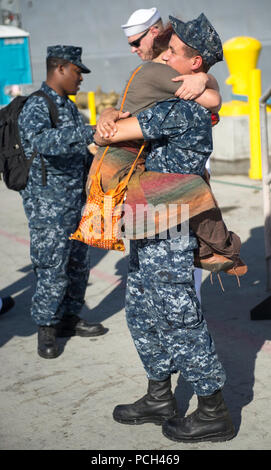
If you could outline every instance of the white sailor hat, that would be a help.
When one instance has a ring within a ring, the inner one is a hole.
[[[126,24],[120,26],[123,28],[123,29],[126,36],[129,37],[140,33],[145,31],[160,20],[161,16],[156,7],[148,9],[140,9],[135,11],[129,18]]]

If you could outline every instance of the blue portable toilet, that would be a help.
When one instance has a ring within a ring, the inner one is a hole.
[[[5,86],[15,85],[32,84],[32,75],[30,55],[29,33],[19,28],[12,26],[0,25],[0,102],[0,106],[8,104],[11,99],[5,92]]]

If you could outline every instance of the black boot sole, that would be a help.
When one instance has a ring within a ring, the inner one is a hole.
[[[212,442],[222,442],[230,440],[234,438],[235,436],[235,432],[231,432],[226,434],[221,434],[207,435],[200,438],[178,438],[167,433],[166,431],[162,430],[163,435],[169,439],[175,442],[191,443],[195,443],[207,441]]]
[[[157,425],[161,425],[170,417],[162,418],[158,417],[156,418],[152,418],[148,417],[144,418],[135,418],[131,420],[128,420],[116,418],[113,415],[113,419],[117,422],[122,424],[133,425],[139,425],[143,424],[150,423]]]
[[[60,356],[61,352],[60,350],[54,353],[48,354],[49,353],[45,353],[38,349],[38,355],[43,358],[46,359],[52,359],[56,358]]]
[[[148,417],[148,416],[140,418],[126,419],[119,418],[117,417],[113,414],[113,419],[117,422],[121,423],[122,424],[135,425],[139,425],[147,423],[151,423],[157,425],[161,425],[166,421],[171,418],[175,417],[178,413],[177,410],[175,413],[169,416],[165,417],[160,416],[152,417]]]
[[[57,331],[56,337],[70,337],[74,336],[85,337],[94,337],[103,335],[109,330],[105,329],[103,330],[102,330],[92,333],[85,331],[67,330],[63,330]]]

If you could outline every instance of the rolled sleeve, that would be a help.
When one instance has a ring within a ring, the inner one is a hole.
[[[168,100],[157,104],[153,107],[138,114],[137,118],[145,140],[154,140],[169,136],[173,136],[175,134],[179,134],[186,131],[188,126],[188,122],[185,110],[185,103],[181,100]]]

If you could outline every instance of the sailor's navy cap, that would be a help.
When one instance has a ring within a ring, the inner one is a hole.
[[[81,62],[82,49],[81,47],[65,45],[57,45],[53,46],[49,46],[47,49],[47,58],[51,57],[64,59],[73,64],[77,66],[81,69],[82,73],[88,73],[92,72]]]
[[[208,65],[211,66],[218,62],[223,60],[223,49],[220,37],[212,25],[202,12],[199,17],[191,21],[185,23],[175,17],[169,16],[170,22],[176,35],[178,36],[180,40],[189,46],[197,50]]]

